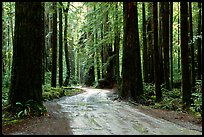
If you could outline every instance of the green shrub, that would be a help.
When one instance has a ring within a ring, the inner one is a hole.
[[[46,114],[47,110],[45,106],[41,103],[37,103],[37,102],[31,99],[31,100],[26,101],[25,104],[23,104],[20,102],[16,102],[17,113],[17,117],[20,118],[30,117],[32,115],[42,115]]]

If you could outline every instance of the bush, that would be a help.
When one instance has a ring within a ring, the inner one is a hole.
[[[202,116],[202,80],[197,80],[195,86],[195,93],[192,93],[192,97],[193,103],[191,105],[190,110],[195,113],[197,113],[197,112],[201,114]]]

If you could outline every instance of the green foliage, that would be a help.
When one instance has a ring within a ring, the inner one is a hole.
[[[176,89],[176,88],[171,91],[169,91],[164,88],[160,89],[162,90],[163,97],[161,102],[156,103],[156,102],[155,85],[150,83],[146,83],[142,84],[144,85],[144,93],[143,98],[145,101],[146,102],[145,105],[151,105],[151,107],[155,108],[166,109],[170,110],[181,111],[182,109],[182,98],[181,91],[180,89]]]
[[[151,83],[143,83],[144,89],[144,93],[147,94],[153,93],[154,95],[155,91],[155,85]]]
[[[16,115],[12,115],[12,114],[4,110],[2,112],[2,126],[8,125],[12,125],[17,123],[21,121],[21,119],[16,119]]]
[[[202,115],[202,90],[201,92],[202,85],[202,81],[201,80],[197,80],[195,88],[195,90],[196,88],[195,93],[192,93],[192,97],[193,103],[191,105],[190,110],[195,113],[197,112],[201,114],[199,115]]]
[[[43,85],[43,90],[42,94],[43,98],[44,101],[56,99],[54,98],[61,98],[59,97],[64,96],[64,93],[63,88],[57,87],[56,88],[48,86],[49,85],[45,85],[44,87]]]
[[[51,81],[51,73],[52,72],[49,71],[45,72],[45,85],[42,86],[50,86],[51,84],[50,85]],[[45,87],[45,89],[46,89],[46,88]]]
[[[17,111],[17,116],[18,118],[26,116],[30,116],[31,108],[32,104],[33,106],[34,101],[32,100],[28,100],[28,102],[27,100],[25,104],[23,104],[20,102],[16,102],[16,106],[18,107],[19,111],[18,113]]]
[[[10,82],[11,73],[9,69],[7,68],[9,67],[7,67],[4,74],[2,76],[2,105],[6,105],[7,104],[8,96],[9,88],[10,84],[11,80]]]
[[[46,101],[50,100],[57,99],[63,96],[70,96],[81,92],[81,89],[71,87],[67,87],[61,86],[63,87],[58,87],[54,88],[56,87],[51,87],[48,85],[44,85],[43,88],[42,97],[43,95],[43,100]]]
[[[180,89],[174,89],[171,91],[165,90],[167,89],[162,88],[163,98],[163,100],[161,102],[157,103],[156,102],[154,106],[151,107],[156,108],[160,108],[170,110],[178,111],[182,111],[182,98]]]
[[[47,111],[45,107],[46,106],[44,106],[41,104],[40,104],[33,100],[29,100],[24,103],[26,104],[22,104],[21,102],[16,102],[17,112],[17,117],[20,118],[30,117],[32,115],[45,115]]]
[[[144,95],[142,97],[146,103],[146,105],[154,104],[155,100],[156,102],[155,89],[155,85],[151,83],[143,83],[143,89],[144,87],[143,91],[144,89]]]
[[[156,103],[155,101],[156,95],[148,96],[149,93],[153,93],[154,89],[154,88],[153,84],[145,84],[144,89],[146,92],[145,97],[146,101],[151,101],[151,107],[155,108],[171,110],[178,111],[182,111],[182,96],[181,89],[179,89],[175,88],[170,91],[169,91],[164,88],[162,88],[163,97],[161,102]],[[202,113],[202,98],[201,85],[201,81],[197,81],[196,88],[196,92],[194,93],[192,93],[192,97],[193,103],[191,105],[190,110],[194,113],[198,115],[199,112],[201,117]]]

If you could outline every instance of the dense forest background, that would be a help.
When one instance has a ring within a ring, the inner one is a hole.
[[[30,100],[37,101],[41,106],[43,101],[50,99],[53,94],[57,97],[63,96],[65,87],[84,86],[92,86],[98,88],[117,88],[120,98],[147,105],[151,105],[156,108],[169,109],[179,111],[190,111],[202,116],[202,7],[202,2],[93,2],[41,2],[37,3],[11,2],[3,2],[2,5],[3,10],[2,15],[2,105],[10,104],[13,108],[16,104],[26,104]]]

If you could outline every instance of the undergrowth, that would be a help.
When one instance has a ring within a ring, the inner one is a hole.
[[[33,116],[42,115],[46,115],[47,111],[45,106],[43,105],[36,104],[33,100],[29,100],[24,104],[23,104],[20,102],[16,102],[16,105],[17,109],[16,113],[12,113],[8,111],[8,106],[9,106],[7,102],[8,102],[8,86],[5,86],[1,88],[3,89],[2,96],[2,124],[3,126],[16,124],[22,121],[23,121],[23,119],[31,118]],[[43,92],[42,90],[43,101],[49,101],[55,99],[57,99],[63,96],[70,96],[83,92],[81,89],[79,89],[71,87],[55,87],[57,88],[52,87],[49,85],[43,85]]]
[[[150,83],[144,83],[144,92],[143,99],[145,100],[143,104],[149,106],[153,108],[170,110],[177,111],[182,111],[182,93],[180,88],[174,88],[170,91],[165,89],[166,88],[161,88],[162,92],[162,101],[158,102],[156,102],[155,85]],[[192,93],[192,97],[193,103],[192,103],[190,108],[190,112],[194,113],[196,116],[201,117],[202,115],[202,95],[201,88],[202,82],[197,80],[194,93]]]

